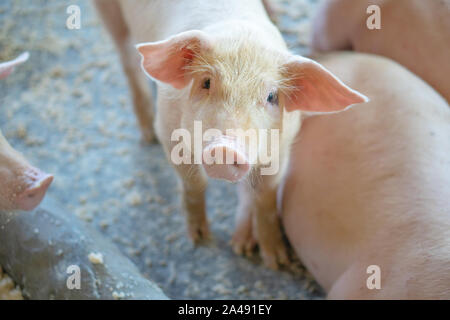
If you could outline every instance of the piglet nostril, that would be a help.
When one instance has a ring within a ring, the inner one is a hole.
[[[244,151],[234,140],[228,137],[226,137],[206,147],[203,151],[203,166],[208,176],[213,178],[222,179],[233,182],[239,181],[241,179],[248,173],[250,166]]]

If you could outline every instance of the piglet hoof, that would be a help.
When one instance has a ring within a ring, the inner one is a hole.
[[[257,244],[257,243],[252,234],[240,232],[242,230],[237,230],[234,234],[231,241],[231,245],[233,249],[234,252],[238,255],[243,255],[248,257],[252,256]]]
[[[279,242],[272,244],[268,247],[260,246],[261,255],[265,265],[269,268],[273,270],[278,270],[280,265],[288,266],[290,261],[287,253],[287,249],[285,245],[281,239]]]
[[[203,221],[205,222],[197,223],[193,223],[189,224],[188,229],[189,236],[192,241],[194,245],[196,245],[209,242],[211,239],[211,235],[209,231],[209,227],[207,221]]]
[[[151,144],[158,143],[158,141],[153,129],[153,128],[149,127],[151,128],[141,128],[141,135],[142,135],[141,139],[143,144]]]

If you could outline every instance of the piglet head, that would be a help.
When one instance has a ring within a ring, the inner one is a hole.
[[[29,164],[24,157],[10,146],[0,131],[0,211],[26,210],[25,211],[34,209],[42,200],[54,177],[45,173]],[[4,78],[12,72],[15,66],[26,61],[29,56],[28,52],[23,54],[11,61],[0,63],[0,78]]]
[[[139,44],[137,48],[141,55],[142,66],[147,75],[156,80],[179,90],[176,101],[184,106],[180,114],[182,128],[195,133],[195,122],[201,122],[204,131],[215,130],[215,134],[209,134],[210,139],[202,139],[202,154],[203,166],[210,177],[223,179],[234,182],[246,177],[252,169],[262,166],[261,160],[268,147],[277,144],[284,147],[286,139],[284,122],[291,112],[326,113],[343,111],[351,105],[367,101],[366,97],[348,87],[322,66],[310,59],[274,50],[262,41],[257,33],[243,31],[241,38],[214,35],[197,30],[181,33],[163,41]],[[275,140],[268,141],[272,130],[278,130],[279,134]],[[244,140],[236,131],[244,132]],[[191,140],[190,146],[195,149]]]
[[[22,155],[12,148],[0,132],[0,211],[26,210],[25,211],[34,209],[42,200],[48,188],[53,180],[53,176],[45,173],[29,164]]]

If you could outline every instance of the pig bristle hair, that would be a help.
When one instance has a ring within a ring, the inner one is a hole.
[[[276,87],[281,93],[288,92],[294,89],[293,82],[294,79],[290,77],[283,63],[284,61],[282,54],[261,45],[256,42],[251,40],[253,36],[249,33],[243,32],[240,38],[226,39],[222,39],[216,42],[214,47],[210,50],[201,51],[197,48],[193,48],[195,58],[185,68],[194,79],[194,83],[190,93],[191,99],[201,87],[200,82],[202,77],[210,77],[216,87],[217,96],[223,101],[227,101],[232,105],[249,105],[253,101],[258,101],[263,103],[267,92],[267,86]],[[210,99],[209,95],[203,95],[203,102],[208,104]]]

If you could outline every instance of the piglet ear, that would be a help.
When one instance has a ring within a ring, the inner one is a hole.
[[[28,60],[29,56],[29,52],[25,52],[23,53],[13,60],[1,63],[0,64],[0,79],[5,78],[13,71],[14,67]]]
[[[178,89],[182,89],[190,82],[191,78],[185,67],[193,60],[194,56],[211,47],[211,41],[206,33],[197,30],[193,30],[178,34],[166,40],[154,42],[138,44],[136,47],[141,55],[141,65],[145,72],[151,77],[155,79],[169,84]]]
[[[284,100],[287,111],[299,110],[313,112],[337,112],[345,109],[350,105],[369,101],[369,99],[360,93],[352,89],[347,86],[330,72],[317,62],[300,56],[292,56],[284,66],[286,74],[285,75],[288,79],[288,87],[284,94]]]

